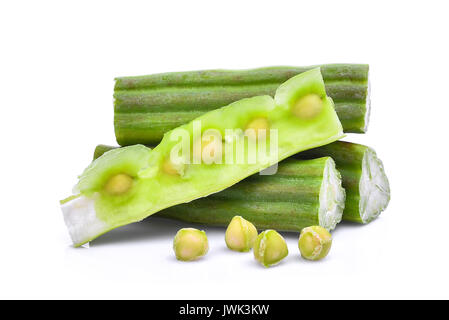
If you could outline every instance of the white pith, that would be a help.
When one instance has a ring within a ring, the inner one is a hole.
[[[267,235],[267,231],[265,231],[264,230],[262,239],[260,241],[258,253],[259,253],[259,256],[265,265],[265,256],[264,258],[266,247]]]
[[[86,242],[100,234],[104,233],[107,229],[107,225],[97,218],[94,205],[96,200],[84,196],[80,196],[61,205],[62,210],[65,222],[72,240],[75,245]]]
[[[342,218],[345,202],[345,191],[342,185],[341,177],[335,166],[334,160],[330,159],[326,162],[323,175],[323,180],[320,191],[319,225],[329,230],[333,230]]]
[[[308,257],[312,260],[314,260],[321,254],[323,247],[323,241],[320,235],[311,228],[308,229],[308,230],[312,235],[319,243],[314,249],[310,257]]]
[[[368,71],[367,89],[366,102],[365,104],[366,108],[364,122],[364,128],[363,132],[366,133],[368,129],[370,117],[371,107],[371,101],[370,97],[371,93],[371,85],[369,76],[369,72]]]
[[[362,163],[362,174],[359,186],[360,196],[359,208],[361,220],[365,223],[369,222],[379,216],[382,211],[387,207],[390,199],[390,189],[388,179],[385,173],[382,161],[377,156],[373,149],[367,149],[364,155]]]

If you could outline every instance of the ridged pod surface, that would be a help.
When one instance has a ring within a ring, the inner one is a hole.
[[[300,74],[317,66],[308,67],[270,67],[246,70],[212,70],[166,73],[143,76],[125,77],[116,78],[114,93],[115,130],[117,142],[122,146],[136,144],[155,145],[161,141],[165,133],[196,118],[204,113],[227,105],[240,99],[262,95],[274,96],[279,85],[296,75]],[[369,66],[364,64],[330,64],[319,66],[321,70],[325,84],[327,95],[332,98],[335,104],[335,109],[342,124],[345,132],[362,133],[366,132],[368,126],[370,102],[369,97]]]

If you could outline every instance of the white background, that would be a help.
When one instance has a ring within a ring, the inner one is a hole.
[[[448,144],[449,108],[447,95],[449,67],[447,36],[449,25],[445,1],[260,1],[191,1],[8,1],[0,4],[0,117],[1,121],[0,298],[268,298],[449,298],[448,213]],[[372,116],[368,135],[349,135],[347,139],[373,146],[384,162],[392,190],[392,202],[381,218],[366,227],[343,223],[334,231],[334,246],[327,259],[312,264],[299,258],[296,234],[285,234],[290,252],[288,258],[276,268],[265,269],[256,264],[251,254],[234,253],[225,248],[223,228],[205,228],[212,248],[204,260],[193,263],[176,262],[171,249],[173,235],[186,224],[154,219],[113,231],[94,242],[89,249],[72,249],[57,201],[69,195],[78,175],[90,161],[96,143],[114,144],[112,95],[114,76],[214,68],[247,68],[275,65],[306,65],[335,62],[369,63],[371,68],[372,98]]]

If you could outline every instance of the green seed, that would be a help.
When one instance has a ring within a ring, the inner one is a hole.
[[[325,228],[318,226],[312,226],[303,229],[300,235],[298,245],[300,251],[303,258],[310,260],[319,260],[327,256],[330,250],[332,243],[332,239],[331,235]]]
[[[316,94],[308,94],[298,100],[295,104],[292,109],[292,113],[299,118],[304,119],[311,119],[317,116],[321,111],[323,107],[323,102],[321,98]]]
[[[120,173],[110,178],[107,182],[104,187],[104,189],[108,194],[115,195],[120,195],[125,193],[132,187],[133,181],[132,177],[126,174]]]
[[[225,234],[225,240],[228,248],[232,250],[242,252],[246,252],[250,251],[253,247],[257,237],[257,230],[253,224],[240,216],[235,216],[229,224]]]
[[[177,259],[181,261],[190,261],[195,260],[205,255],[208,251],[209,246],[207,237],[205,232],[197,229],[191,228],[184,228],[178,231],[174,239],[173,246],[174,251]]]
[[[260,234],[257,238],[253,249],[256,260],[266,267],[269,267],[277,264],[288,255],[288,250],[287,245],[283,237],[279,233],[274,230],[266,230]]]

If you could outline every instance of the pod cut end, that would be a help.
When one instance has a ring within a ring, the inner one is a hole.
[[[102,221],[97,218],[95,208],[95,200],[84,196],[71,198],[61,202],[61,207],[65,223],[68,229],[70,236],[75,247],[78,247],[86,243],[107,231],[107,225]]]
[[[345,201],[346,197],[344,188],[342,186],[342,181],[340,173],[336,168],[335,163],[332,158],[328,158],[324,169],[323,180],[320,191],[320,198],[319,221],[320,226],[328,230],[333,230],[339,222],[341,222],[345,205]]]
[[[389,182],[384,169],[382,161],[377,156],[374,150],[368,147],[363,157],[362,166],[362,174],[359,185],[360,197],[359,207],[360,213],[360,217],[363,223],[367,223],[378,217],[386,208],[390,200],[390,189]]]

